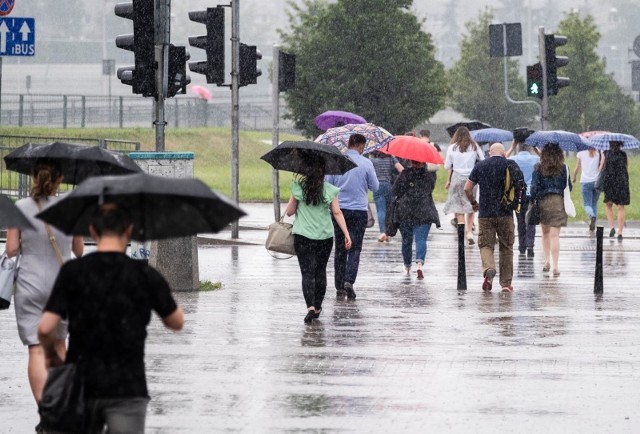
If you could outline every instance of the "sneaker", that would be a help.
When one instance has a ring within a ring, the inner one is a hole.
[[[493,278],[494,278],[496,274],[496,270],[491,268],[490,268],[486,270],[485,275],[484,281],[482,285],[482,289],[485,291],[491,291],[492,287]]]
[[[591,232],[595,231],[596,227],[596,217],[592,217],[590,218],[589,231]]]
[[[345,282],[344,287],[345,292],[348,299],[354,299],[356,298],[356,294],[351,283],[347,282]]]
[[[424,279],[424,275],[422,269],[418,269],[417,272],[417,279],[421,280]]]
[[[381,242],[388,241],[388,239],[387,235],[383,233],[384,234],[381,234],[378,238],[378,242]]]
[[[621,235],[620,233],[617,237],[618,241],[622,241],[623,239],[622,233]]]
[[[521,255],[525,255],[526,251],[526,249],[524,248],[519,248],[519,254]]]
[[[502,292],[510,293],[513,292],[513,287],[510,285],[506,286],[503,286],[502,288]]]
[[[475,244],[475,241],[472,235],[469,235],[467,238],[468,243],[470,246]]]
[[[336,290],[336,297],[339,298],[345,297],[347,294],[345,290]]]
[[[527,257],[531,257],[530,258],[534,257],[534,252],[533,248],[528,248],[527,251]]]
[[[615,228],[611,228],[609,235],[610,238],[613,238],[614,237],[616,233]]]

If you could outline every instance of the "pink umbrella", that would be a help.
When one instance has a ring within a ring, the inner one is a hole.
[[[205,87],[197,85],[194,85],[190,87],[191,92],[203,99],[208,101],[212,99],[212,95],[210,91]]]
[[[587,139],[590,139],[592,136],[597,135],[604,134],[608,134],[611,132],[607,131],[599,131],[595,130],[597,131],[589,131],[581,133],[579,135]]]

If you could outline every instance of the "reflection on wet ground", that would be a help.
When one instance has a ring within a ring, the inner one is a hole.
[[[542,252],[537,249],[535,258],[514,257],[514,294],[481,292],[481,270],[477,248],[466,249],[468,291],[456,291],[456,248],[446,236],[434,236],[429,244],[425,281],[403,276],[399,242],[379,243],[368,237],[356,286],[357,300],[336,300],[330,260],[327,296],[320,319],[311,325],[302,324],[305,312],[297,260],[274,260],[259,246],[219,246],[200,249],[201,280],[221,281],[224,287],[219,291],[176,294],[186,313],[187,327],[179,335],[164,330],[155,318],[150,327],[146,359],[151,400],[148,419],[148,433],[271,432],[492,432],[503,429],[520,432],[637,432],[640,428],[640,362],[640,296],[632,274],[640,252],[613,245],[604,254],[605,293],[597,298],[593,293],[594,240],[578,238],[562,240],[561,275],[553,278],[542,272]],[[37,419],[25,375],[26,351],[19,343],[12,310],[0,314],[0,349],[3,355],[0,387],[0,417],[10,428],[1,432],[30,432]]]

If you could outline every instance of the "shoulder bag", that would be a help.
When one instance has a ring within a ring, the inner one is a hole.
[[[540,224],[540,211],[539,204],[537,199],[532,199],[529,204],[527,210],[525,214],[525,221],[526,225],[536,225]]]
[[[294,246],[294,238],[292,232],[293,224],[284,222],[284,213],[280,219],[280,220],[269,225],[268,230],[268,235],[265,244],[266,251],[281,253],[290,255],[289,258],[296,254]],[[281,259],[289,259],[287,258],[278,258]]]
[[[570,217],[576,217],[576,210],[571,198],[570,190],[569,185],[569,169],[565,164],[565,168],[567,173],[566,185],[563,194],[564,203],[564,207],[566,214]]]
[[[15,261],[7,256],[5,251],[0,258],[0,310],[5,310],[9,308],[11,304],[11,299],[14,292],[14,288],[18,273],[18,269],[19,259],[15,260]]]
[[[60,249],[50,227],[48,223],[44,223],[48,236],[49,240],[51,244],[55,254],[61,266],[65,263]],[[36,200],[37,208],[38,206],[39,211],[42,211],[41,205],[39,201],[40,200]]]
[[[84,377],[81,362],[77,363],[67,363],[49,369],[41,400],[38,407],[42,426],[45,430],[70,433],[84,433],[85,416]]]

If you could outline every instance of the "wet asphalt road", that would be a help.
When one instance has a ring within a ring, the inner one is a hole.
[[[250,245],[264,239],[265,231],[241,230],[241,240],[249,244],[202,246],[199,250],[201,280],[222,281],[221,291],[175,294],[185,308],[187,324],[182,334],[165,331],[156,318],[149,327],[146,362],[151,401],[147,421],[148,433],[269,432],[552,432],[638,432],[640,428],[640,295],[637,281],[640,241],[630,228],[623,242],[604,240],[604,296],[593,295],[594,239],[587,237],[583,227],[568,227],[561,242],[560,276],[554,278],[543,272],[539,237],[534,258],[514,258],[514,294],[482,293],[478,247],[466,247],[468,291],[456,291],[457,248],[451,226],[430,235],[424,281],[403,277],[399,240],[378,244],[375,230],[368,230],[356,287],[356,301],[337,300],[330,285],[321,318],[309,327],[302,322],[305,312],[297,260],[275,260],[259,245]],[[0,433],[31,433],[38,419],[26,376],[26,351],[19,342],[12,310],[0,312]],[[259,226],[260,221],[247,218],[247,224]],[[218,241],[229,237],[220,233]]]

